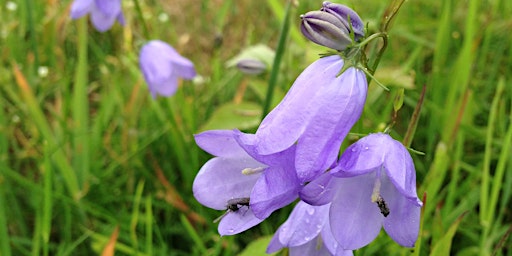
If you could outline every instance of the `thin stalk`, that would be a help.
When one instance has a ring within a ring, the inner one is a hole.
[[[90,166],[90,150],[89,143],[90,141],[88,129],[89,121],[89,108],[87,88],[88,79],[87,74],[88,65],[87,52],[87,23],[86,19],[81,19],[77,21],[78,31],[78,43],[77,47],[78,51],[78,64],[76,68],[72,99],[73,111],[73,119],[74,123],[73,130],[74,134],[73,139],[73,147],[74,151],[73,160],[73,167],[77,175],[79,184],[82,189],[82,194],[87,182]]]
[[[415,108],[408,126],[407,131],[404,137],[403,141],[403,145],[406,147],[410,147],[411,144],[416,130],[420,115],[421,110],[423,105],[424,99],[426,92],[426,85],[424,85],[419,99]]]
[[[270,75],[266,97],[263,105],[262,112],[262,119],[268,114],[274,93],[274,89],[276,85],[282,59],[284,53],[289,30],[290,26],[289,18],[291,7],[291,1],[288,1],[285,13],[283,24],[281,30],[277,48]]]

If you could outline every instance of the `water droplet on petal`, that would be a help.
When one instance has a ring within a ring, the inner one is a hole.
[[[315,213],[315,209],[313,208],[309,208],[308,207],[307,212],[309,215],[313,215]]]

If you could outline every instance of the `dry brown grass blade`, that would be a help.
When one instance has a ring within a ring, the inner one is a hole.
[[[116,227],[112,233],[109,240],[107,244],[104,248],[101,254],[101,256],[113,256],[115,253],[115,246],[118,238],[119,232],[119,226],[116,226]]]

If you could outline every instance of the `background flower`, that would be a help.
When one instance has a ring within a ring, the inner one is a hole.
[[[71,7],[71,16],[73,19],[77,19],[89,13],[90,13],[92,23],[98,31],[103,32],[111,28],[116,19],[121,25],[125,24],[124,18],[121,7],[121,0],[75,0]]]
[[[153,40],[144,45],[141,49],[139,63],[145,79],[148,84],[151,93],[154,98],[158,94],[164,96],[171,96],[176,92],[178,85],[178,78],[181,78],[190,80],[196,76],[194,65],[191,61],[183,57],[172,47],[163,41],[157,40]]]

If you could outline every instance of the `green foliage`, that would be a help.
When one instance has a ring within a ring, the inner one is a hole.
[[[261,119],[263,105],[275,106],[300,72],[326,50],[305,40],[300,33],[299,14],[320,7],[322,1],[300,1],[288,9],[284,1],[209,1],[194,0],[122,2],[127,24],[123,27],[117,24],[105,34],[94,31],[87,16],[76,21],[69,18],[69,1],[4,1],[0,7],[0,207],[0,255],[100,255],[118,227],[119,231],[115,244],[116,255],[262,255],[272,234],[287,217],[288,208],[276,212],[264,223],[238,236],[219,237],[214,219],[223,213],[202,207],[194,198],[191,189],[195,174],[210,157],[195,145],[193,135],[207,129],[236,128],[253,132]],[[419,197],[426,196],[421,222],[421,234],[415,248],[401,248],[382,231],[374,243],[356,251],[357,255],[512,255],[512,171],[512,106],[511,1],[416,0],[404,3],[390,29],[388,45],[374,76],[391,90],[387,92],[372,82],[362,119],[351,132],[359,134],[381,131],[392,123],[391,135],[397,139],[405,137],[424,84],[427,88],[411,147],[426,155],[413,155],[416,166]],[[143,41],[156,38],[167,41],[195,64],[200,77],[192,82],[183,82],[173,98],[151,98],[138,67],[137,55]],[[279,58],[279,65],[258,76],[241,75],[228,61],[255,51],[263,54],[265,60]],[[368,24],[370,33],[377,32],[387,7],[397,1],[340,1],[353,7]],[[268,102],[269,80],[274,93]],[[370,46],[368,56],[375,56],[375,50]]]

